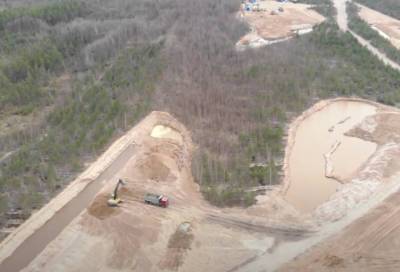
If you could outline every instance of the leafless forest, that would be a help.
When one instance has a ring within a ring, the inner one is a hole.
[[[246,192],[246,188],[260,184],[279,184],[286,123],[317,99],[338,96],[360,96],[395,105],[400,101],[400,74],[385,67],[366,50],[360,47],[350,35],[340,33],[330,18],[311,34],[261,49],[239,52],[235,51],[235,43],[249,28],[235,17],[240,5],[240,0],[162,0],[158,0],[20,1],[1,1],[0,24],[0,51],[3,57],[0,61],[0,215],[1,224],[9,210],[21,209],[28,215],[58,192],[84,167],[84,163],[92,160],[116,138],[152,110],[169,111],[189,128],[198,147],[193,162],[193,173],[207,199],[217,205],[252,205],[255,194]],[[322,1],[320,9],[330,13],[328,1]],[[267,165],[261,168],[249,169],[251,162]]]

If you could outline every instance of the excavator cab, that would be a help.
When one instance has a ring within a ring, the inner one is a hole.
[[[119,197],[118,199],[118,192],[119,186],[127,184],[121,179],[119,179],[115,188],[112,194],[110,199],[108,199],[107,204],[111,207],[115,207],[119,205],[122,201]]]

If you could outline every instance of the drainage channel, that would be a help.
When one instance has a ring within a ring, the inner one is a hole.
[[[21,270],[24,268],[44,250],[48,244],[60,234],[66,226],[88,206],[95,196],[103,186],[103,181],[109,180],[111,178],[125,165],[132,156],[135,149],[135,145],[129,145],[110,166],[105,169],[96,179],[86,186],[84,190],[71,200],[62,208],[47,222],[30,236],[7,258],[0,264],[0,271],[9,272],[16,272]]]

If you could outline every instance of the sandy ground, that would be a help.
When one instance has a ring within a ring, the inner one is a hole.
[[[344,190],[333,198],[342,200],[326,206],[322,213],[302,214],[286,202],[283,195],[288,183],[257,197],[257,204],[247,209],[237,208],[221,209],[211,206],[204,201],[191,175],[191,156],[195,147],[191,141],[191,135],[179,122],[167,113],[153,112],[107,150],[99,159],[62,193],[25,223],[0,245],[0,257],[4,259],[20,245],[24,247],[24,240],[52,218],[63,213],[63,205],[68,201],[73,202],[77,194],[81,195],[88,183],[101,175],[110,163],[118,159],[127,146],[134,146],[125,159],[114,166],[115,170],[106,175],[100,184],[100,189],[82,212],[67,225],[23,271],[252,271],[273,271],[288,261],[332,235],[337,233],[356,219],[366,214],[370,208],[376,206],[400,184],[390,180],[400,167],[393,159],[382,160],[382,157],[394,158],[398,151],[387,143],[393,141],[390,127],[380,126],[382,118],[397,128],[397,117],[380,117],[389,114],[398,115],[392,109],[371,103],[379,108],[378,113],[374,118],[366,120],[350,133],[367,140],[374,140],[382,149],[381,153],[377,152],[375,160],[366,164],[359,176],[362,191],[370,194],[358,194],[358,201],[347,197]],[[340,102],[341,99],[321,101],[296,119],[291,126],[286,153],[290,154],[297,125],[307,116],[331,103]],[[171,206],[166,209],[144,204],[143,198],[146,192],[168,195]],[[127,182],[120,190],[120,198],[124,201],[118,208],[110,208],[106,203],[120,177]],[[332,207],[344,202],[338,207],[344,207],[339,215]],[[345,188],[353,188],[353,182],[349,182]],[[374,187],[369,186],[369,182],[374,182]],[[383,133],[377,134],[377,129]]]
[[[153,113],[140,123],[131,133],[140,131],[140,135],[133,136],[130,140],[135,142],[136,149],[125,165],[105,182],[104,186],[85,210],[68,225],[24,271],[156,271],[167,270],[190,271],[233,271],[243,264],[267,252],[278,243],[302,239],[312,233],[312,226],[278,197],[279,192],[273,192],[267,197],[260,199],[259,204],[247,209],[234,208],[230,209],[218,209],[207,204],[202,198],[197,185],[193,182],[190,170],[191,156],[193,148],[189,132],[177,121],[166,113]],[[170,199],[170,207],[166,209],[143,204],[143,196],[147,191],[167,195]],[[128,183],[120,189],[120,198],[124,201],[119,208],[108,207],[106,203],[119,177]],[[183,233],[180,229],[185,224],[189,226]]]
[[[280,3],[276,1],[259,1],[260,11],[245,11],[243,7],[239,15],[242,19],[248,23],[251,29],[251,32],[241,38],[237,44],[237,49],[242,50],[248,47],[257,47],[285,40],[298,34],[302,34],[311,31],[313,26],[322,22],[326,19],[315,11],[310,9],[311,5],[288,3]],[[283,8],[282,12],[277,9]]]
[[[107,172],[107,169],[114,164],[124,151],[125,151],[131,146],[135,144],[135,140],[139,140],[142,136],[141,128],[144,123],[140,123],[138,126],[131,130],[112,144],[108,150],[103,154],[75,180],[68,185],[64,190],[41,209],[33,215],[4,240],[0,245],[0,262],[2,262],[8,257],[34,233],[35,233],[54,217],[73,199],[79,195],[104,173]],[[150,116],[149,119],[155,119]],[[22,256],[17,257],[22,259]]]
[[[336,20],[340,29],[345,32],[348,31],[359,43],[361,45],[368,49],[370,52],[385,64],[399,71],[400,71],[400,65],[390,59],[383,53],[373,46],[372,47],[371,43],[348,28],[348,17],[346,11],[346,2],[349,0],[332,0],[333,3],[337,11]]]
[[[367,129],[370,133],[377,132],[378,137],[373,138],[379,147],[377,151],[354,178],[350,182],[345,184],[326,202],[316,209],[312,216],[313,222],[318,225],[318,231],[310,237],[296,241],[289,241],[277,245],[272,253],[263,255],[242,266],[240,271],[276,271],[289,260],[308,250],[312,249],[333,235],[340,233],[356,220],[365,216],[389,196],[395,193],[400,189],[399,174],[400,167],[395,162],[400,150],[398,145],[392,143],[392,139],[396,138],[387,125],[383,126],[376,125],[375,119],[379,120],[381,115],[399,116],[399,111],[395,109],[365,100],[354,99],[355,102],[364,102],[377,107],[377,114],[363,120],[359,126]],[[344,100],[340,98],[332,100],[321,101],[308,110],[295,120],[292,124],[288,139],[288,143],[286,152],[290,153],[296,130],[296,126],[311,114],[322,109],[327,105]],[[318,267],[313,270],[308,270],[309,266],[303,267],[295,261],[284,267],[283,271],[319,271]],[[373,140],[367,137],[365,132],[360,133],[358,126],[354,131],[349,132],[349,136],[358,137],[367,140]],[[399,130],[392,118],[382,117],[387,120],[386,124],[391,124]],[[291,184],[285,182],[283,189]],[[369,271],[364,269],[350,271]],[[352,99],[343,99],[347,101]]]
[[[319,271],[324,270],[365,271],[367,267],[395,271],[398,260],[396,256],[397,234],[397,197],[386,198],[400,189],[399,174],[400,164],[395,161],[400,154],[398,139],[400,123],[398,110],[373,103],[378,109],[378,113],[350,131],[349,135],[375,142],[378,146],[377,151],[351,180],[311,214],[302,214],[284,200],[283,194],[290,184],[286,179],[282,186],[257,197],[258,203],[247,209],[218,209],[205,202],[192,178],[190,168],[192,151],[195,147],[191,141],[190,133],[180,123],[167,113],[153,112],[114,144],[76,180],[41,210],[35,214],[0,244],[0,262],[14,255],[17,249],[24,246],[25,241],[58,215],[63,214],[63,208],[85,192],[87,187],[103,175],[99,192],[87,200],[89,204],[46,247],[23,271],[244,271],[273,271],[305,251],[304,255],[283,267],[283,271]],[[290,126],[285,161],[285,170],[289,167],[286,159],[290,154],[298,124],[310,115],[328,105],[342,99],[321,101],[297,118]],[[143,197],[146,192],[165,194],[170,198],[170,207],[165,209],[143,204]],[[109,208],[106,203],[119,177],[128,182],[120,191],[120,196],[124,201],[119,208]],[[129,146],[135,146],[120,163],[115,164]],[[115,169],[104,176],[111,164]],[[345,249],[348,244],[357,256]],[[363,251],[368,248],[368,255]]]
[[[400,112],[386,111],[381,112],[364,120],[360,125],[349,131],[348,135],[360,137],[367,140],[376,142],[380,146],[382,160],[369,163],[370,171],[367,175],[370,181],[376,180],[384,184],[397,184],[392,190],[393,194],[363,216],[352,223],[342,231],[320,244],[312,248],[292,262],[285,266],[281,271],[400,271],[400,225],[399,220],[400,212],[400,195],[398,185],[400,165],[398,158],[400,154]],[[361,179],[365,173],[360,175]]]
[[[357,5],[361,8],[359,13],[360,17],[373,27],[373,28],[379,32],[381,36],[382,36],[391,42],[396,48],[400,49],[400,21],[396,19],[381,13],[369,8],[362,5]]]
[[[400,251],[400,224],[398,219],[400,215],[400,193],[397,191],[380,205],[358,220],[353,223],[342,232],[309,250],[309,251],[281,269],[281,271],[400,271],[400,259],[399,255]]]

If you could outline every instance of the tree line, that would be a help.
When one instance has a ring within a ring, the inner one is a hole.
[[[271,185],[279,184],[281,180],[281,164],[284,154],[286,128],[289,122],[318,99],[340,96],[358,96],[395,105],[400,102],[400,76],[398,72],[385,66],[349,34],[340,32],[332,19],[315,28],[313,33],[271,46],[239,52],[235,51],[235,42],[249,30],[248,26],[236,18],[240,0],[167,0],[163,1],[145,0],[89,0],[83,5],[90,10],[68,22],[62,21],[39,29],[34,28],[29,36],[5,54],[8,61],[0,62],[0,75],[9,87],[1,92],[4,97],[19,84],[30,82],[37,84],[25,89],[26,95],[7,103],[13,107],[15,112],[30,104],[35,92],[41,97],[28,112],[40,111],[44,105],[53,106],[45,121],[39,126],[0,137],[0,153],[18,147],[17,151],[0,165],[0,213],[18,208],[28,211],[42,205],[58,192],[81,171],[85,161],[95,157],[116,137],[131,127],[151,110],[164,110],[174,115],[191,130],[194,141],[199,147],[193,157],[192,168],[194,177],[206,199],[218,206],[249,205],[255,203],[255,193],[249,192],[249,188],[262,184]],[[71,78],[71,90],[62,94],[48,86],[50,82],[66,72]],[[328,3],[324,0],[320,6],[326,10]],[[0,215],[0,223],[4,223],[4,215]],[[249,167],[254,163],[263,167]]]
[[[349,27],[354,31],[367,40],[375,47],[379,50],[386,54],[390,59],[400,64],[400,50],[392,45],[390,41],[381,36],[376,30],[372,29],[370,25],[359,16],[359,7],[353,3],[349,2],[347,4],[347,12],[349,16]]]

